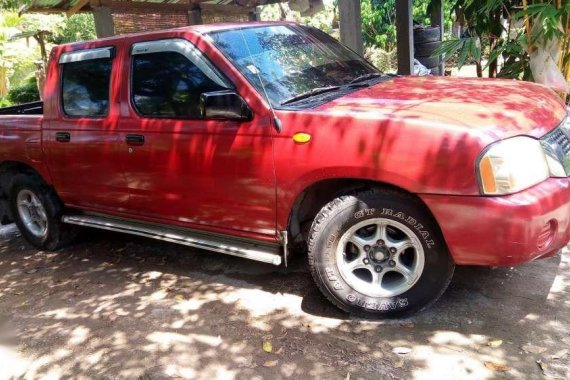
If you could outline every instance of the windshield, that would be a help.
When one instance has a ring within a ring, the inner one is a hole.
[[[251,27],[214,32],[208,34],[216,46],[262,94],[266,91],[272,106],[278,107],[288,100],[317,88],[348,85],[352,81],[367,74],[378,73],[376,69],[361,57],[343,46],[331,37],[318,29],[293,25],[275,25],[273,26]],[[260,81],[262,77],[263,87]]]

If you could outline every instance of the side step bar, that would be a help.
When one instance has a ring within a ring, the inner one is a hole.
[[[275,245],[251,242],[187,229],[177,228],[153,224],[148,224],[117,218],[95,215],[68,215],[62,217],[62,221],[66,223],[114,231],[136,235],[170,242],[216,252],[249,259],[280,266],[282,262],[281,245]]]

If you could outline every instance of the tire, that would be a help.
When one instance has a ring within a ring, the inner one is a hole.
[[[76,235],[77,229],[61,222],[61,218],[63,214],[63,205],[51,188],[35,175],[18,174],[12,179],[9,195],[9,204],[15,223],[26,240],[36,248],[44,250],[57,250],[71,242]]]
[[[441,42],[437,41],[438,42],[431,42],[418,45],[414,45],[414,55],[416,58],[421,57],[431,57],[433,53],[437,49],[441,46]]]
[[[429,69],[431,69],[439,66],[441,62],[440,57],[436,56],[437,57],[416,57],[417,60],[423,65]]]
[[[414,45],[427,43],[439,41],[441,40],[441,29],[438,27],[423,27],[419,28],[414,28],[413,32],[414,38]]]
[[[377,189],[336,198],[322,209],[313,222],[309,237],[308,248],[309,263],[312,275],[321,292],[335,305],[346,312],[359,316],[380,318],[387,317],[403,317],[427,308],[441,296],[451,280],[455,266],[435,221],[422,202],[410,195],[390,189]],[[378,232],[378,225],[386,225],[385,243],[378,241],[355,251],[356,245],[346,240],[346,236],[355,236],[365,241]],[[369,283],[375,278],[374,272],[379,268],[383,271],[378,274],[379,285]],[[405,246],[412,244],[401,253],[394,253],[390,248]],[[346,270],[351,264],[362,268],[354,270]],[[347,262],[348,255],[354,256]],[[364,239],[366,233],[371,234]],[[408,273],[407,277],[400,273]]]

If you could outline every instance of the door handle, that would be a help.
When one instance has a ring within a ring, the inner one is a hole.
[[[55,137],[56,141],[64,143],[66,142],[70,142],[71,138],[71,136],[69,132],[56,132]]]
[[[145,140],[144,135],[134,134],[127,134],[126,137],[126,143],[129,145],[136,146],[140,146],[144,145]]]

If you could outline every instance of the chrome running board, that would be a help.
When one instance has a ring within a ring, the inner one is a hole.
[[[150,224],[117,218],[97,215],[68,215],[62,217],[62,221],[66,223],[126,233],[165,241],[235,256],[280,266],[282,262],[281,245],[276,244],[252,242],[240,239],[186,229],[154,224]]]

